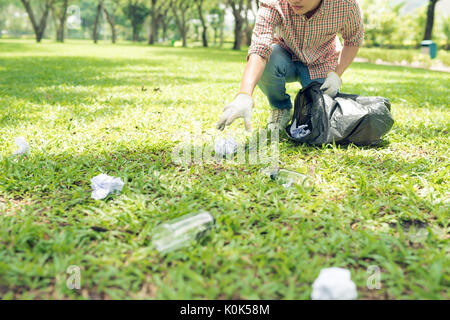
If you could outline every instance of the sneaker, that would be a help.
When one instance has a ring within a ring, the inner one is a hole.
[[[292,115],[291,114],[291,109],[284,109],[272,108],[271,113],[269,117],[267,126],[270,131],[276,129],[280,130],[284,130],[291,119]]]

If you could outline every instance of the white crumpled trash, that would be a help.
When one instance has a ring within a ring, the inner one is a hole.
[[[90,180],[91,184],[93,190],[91,196],[93,199],[98,200],[106,198],[110,193],[115,192],[120,192],[124,186],[124,182],[120,178],[116,178],[109,176],[105,174],[100,174]]]
[[[16,139],[15,137],[15,142],[18,147],[18,148],[13,154],[13,156],[18,156],[23,155],[29,152],[30,151],[30,147],[24,137],[17,137]]]
[[[308,129],[308,125],[302,125],[298,127],[296,125],[296,119],[294,119],[294,121],[291,126],[290,129],[290,133],[293,138],[297,139],[301,139],[305,137],[311,133],[312,132]]]
[[[214,149],[215,150],[215,154],[220,157],[229,156],[233,155],[237,150],[237,145],[234,138],[229,138],[225,139],[221,138],[217,138]]]
[[[326,268],[321,270],[319,276],[314,282],[312,286],[313,290],[311,296],[312,300],[353,300],[357,298],[357,292],[355,283],[351,280],[351,276],[350,271],[342,268],[331,267],[333,268]]]

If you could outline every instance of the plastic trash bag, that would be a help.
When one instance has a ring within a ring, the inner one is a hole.
[[[335,142],[341,144],[353,143],[357,145],[367,145],[379,143],[382,136],[388,132],[392,127],[394,122],[390,112],[390,103],[386,98],[380,97],[366,97],[339,93],[334,99],[322,92],[320,83],[314,82],[307,87],[301,90],[296,96],[294,106],[294,113],[290,124],[286,127],[286,131],[289,138],[297,142],[318,145]]]
[[[101,174],[89,180],[91,181],[91,186],[93,190],[91,196],[93,199],[98,200],[106,198],[110,193],[116,192],[120,192],[124,186],[124,182],[120,178],[116,178],[109,176],[105,174]]]
[[[20,156],[25,154],[29,152],[30,151],[30,147],[24,137],[17,137],[16,139],[15,137],[15,142],[18,147],[18,148],[13,154],[13,156]]]
[[[319,276],[314,282],[312,286],[313,290],[311,296],[312,300],[352,300],[357,298],[357,293],[356,286],[351,279],[350,271],[342,268],[331,267],[333,268],[326,268],[321,270]]]

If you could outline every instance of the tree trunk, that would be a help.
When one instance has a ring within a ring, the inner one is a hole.
[[[59,22],[57,30],[57,42],[64,42],[64,33],[65,25],[67,14],[68,0],[64,0],[61,14],[58,18]]]
[[[106,16],[106,20],[107,20],[110,26],[111,30],[112,42],[113,44],[116,43],[117,33],[116,35],[115,20],[114,15],[109,13],[105,7],[103,7],[103,10]]]
[[[214,47],[217,43],[217,32],[218,34],[217,29],[215,26],[214,31]]]
[[[187,35],[186,16],[186,12],[188,8],[187,4],[185,7],[183,6],[180,7],[180,14],[178,14],[177,5],[175,2],[171,2],[172,11],[181,36],[182,38],[183,47],[187,47]]]
[[[227,1],[231,7],[235,20],[234,41],[233,50],[240,50],[241,45],[242,41],[242,31],[244,23],[244,18],[246,17],[242,17],[241,13],[243,10],[243,4],[244,0],[240,0],[238,5],[237,4],[231,0]]]
[[[239,16],[240,17],[235,17],[236,21],[235,22],[235,28],[234,35],[235,39],[234,41],[233,50],[240,50],[241,46],[242,38],[242,30],[243,22],[241,17]]]
[[[159,11],[156,5],[156,4],[158,0],[152,0],[151,3],[151,13],[150,30],[148,40],[148,44],[150,45],[154,44],[157,40],[158,22]]]
[[[158,39],[158,33],[160,18],[159,14],[153,16],[153,11],[151,20],[150,31],[149,35],[148,44],[154,44]]]
[[[197,6],[200,22],[201,20],[202,28],[202,41],[203,47],[208,47],[207,34],[207,27],[203,14],[202,6],[203,4],[203,0],[198,0],[197,2]]]
[[[102,9],[103,6],[102,1],[99,1],[98,3],[95,20],[94,22],[93,33],[93,38],[95,45],[98,41],[98,28],[100,16]]]
[[[427,18],[425,32],[423,40],[431,40],[432,38],[432,34],[434,22],[435,9],[436,3],[440,0],[429,0],[428,8],[427,13]]]
[[[163,41],[166,41],[167,35],[167,23],[165,19],[166,18],[162,18],[161,22],[162,26],[162,37]]]
[[[224,20],[224,16],[221,17],[220,30],[220,47],[223,47],[224,41],[224,29],[225,25]]]
[[[187,47],[187,30],[185,29],[187,29],[184,25],[183,30],[181,30],[182,36],[182,45],[183,47]]]
[[[138,30],[137,25],[133,24],[132,27],[132,38],[133,42],[137,42],[139,41]]]
[[[248,15],[249,10],[253,10],[252,0],[247,0],[247,7],[245,11],[245,25],[244,29],[245,35],[246,45],[249,46],[251,45],[252,29],[252,28],[249,22]]]
[[[35,35],[37,43],[41,42],[43,36],[47,25],[47,19],[52,5],[52,1],[51,0],[47,0],[45,4],[44,11],[40,20],[39,24],[38,24],[33,12],[29,0],[21,0],[21,1],[24,6],[26,10],[32,25]]]

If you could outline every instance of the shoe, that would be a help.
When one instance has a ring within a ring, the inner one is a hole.
[[[267,126],[270,131],[277,129],[280,130],[284,130],[291,119],[292,115],[291,114],[291,109],[284,109],[272,108],[271,113],[269,117]]]

